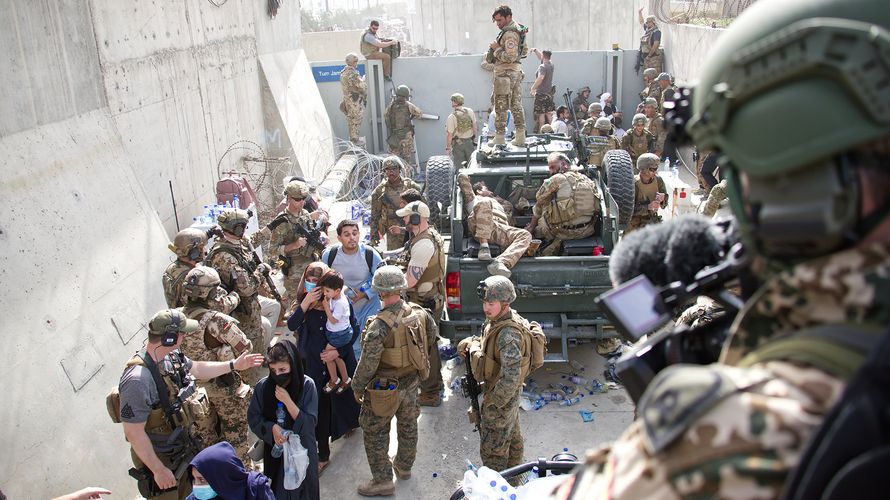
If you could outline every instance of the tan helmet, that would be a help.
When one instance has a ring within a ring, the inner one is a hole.
[[[378,292],[392,292],[408,288],[405,276],[399,267],[392,265],[385,265],[378,268],[374,274],[372,280],[372,288]]]
[[[451,95],[451,101],[461,106],[464,105],[465,99],[463,95],[459,93],[455,93]]]
[[[516,298],[516,293],[513,283],[507,278],[503,276],[491,276],[480,282],[477,288],[477,294],[479,299],[483,301],[512,303]]]
[[[187,258],[193,261],[202,261],[203,251],[208,241],[207,236],[205,232],[195,228],[186,228],[176,234],[172,243],[168,244],[168,248],[179,257],[183,258]]]
[[[646,68],[643,72],[643,76],[646,77],[650,77],[648,78],[655,79],[658,75],[658,71],[654,68]]]
[[[647,97],[644,101],[644,106],[651,106],[657,109],[658,107],[658,102],[655,98],[651,97]]]
[[[640,155],[637,159],[637,172],[641,172],[645,169],[653,168],[657,168],[659,163],[659,157],[652,153],[645,153]]]
[[[223,230],[238,237],[242,237],[245,229],[249,221],[249,215],[246,210],[235,208],[225,208],[222,213],[218,216],[217,222]]]
[[[635,126],[639,124],[646,125],[647,118],[644,114],[640,113],[636,113],[638,114],[635,114],[632,120],[632,125]]]
[[[284,192],[285,196],[292,198],[299,199],[304,199],[308,197],[310,193],[309,187],[305,183],[295,180],[291,180],[286,186]]]
[[[603,111],[603,107],[601,103],[599,102],[594,102],[589,105],[588,110],[588,114],[591,115],[598,115]]]
[[[661,72],[657,77],[657,81],[668,81],[668,82],[672,81],[672,77],[669,73],[665,72]]]
[[[396,169],[400,171],[402,170],[402,162],[400,158],[394,155],[392,155],[385,158],[382,165],[383,170]]]
[[[608,117],[600,117],[596,119],[594,127],[600,131],[609,132],[612,130],[612,123]]]
[[[199,265],[189,271],[186,276],[183,286],[186,295],[189,299],[198,300],[204,299],[214,290],[220,285],[221,281],[219,275],[215,269],[211,267]]]
[[[554,133],[554,131],[553,127],[549,124],[545,124],[541,126],[540,132],[544,134],[547,134]]]
[[[410,96],[410,90],[408,86],[404,85],[399,85],[397,89],[396,90],[396,96],[407,98]]]

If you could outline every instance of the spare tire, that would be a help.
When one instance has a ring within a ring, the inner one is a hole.
[[[632,161],[628,152],[624,150],[611,150],[606,153],[603,160],[606,172],[608,189],[618,208],[618,224],[624,226],[628,224],[633,213],[635,193],[634,184],[634,171]]]
[[[439,204],[441,204],[441,213],[446,213],[451,201],[451,196],[455,175],[452,160],[449,156],[439,155],[441,156],[433,156],[428,159],[426,167],[426,181],[424,189],[426,198],[431,212],[430,221],[430,225],[440,230],[440,211]]]

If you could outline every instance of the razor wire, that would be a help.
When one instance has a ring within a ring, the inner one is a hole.
[[[654,0],[652,13],[658,21],[667,24],[693,24],[706,25],[714,27],[724,27],[757,0]]]

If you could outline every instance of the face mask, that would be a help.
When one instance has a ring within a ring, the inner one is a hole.
[[[271,376],[277,385],[281,387],[285,387],[289,382],[291,378],[289,373],[285,374],[272,374]]]
[[[209,499],[217,497],[217,494],[210,485],[195,485],[192,489],[192,493],[197,499],[202,500]]]
[[[317,285],[316,283],[313,283],[306,281],[304,283],[305,288],[307,293],[313,290]]]

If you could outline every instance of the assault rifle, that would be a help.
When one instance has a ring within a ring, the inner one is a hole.
[[[564,97],[565,102],[571,113],[572,121],[574,125],[574,129],[572,135],[572,141],[575,147],[576,153],[578,157],[578,164],[583,167],[587,167],[587,162],[589,155],[584,142],[581,137],[581,128],[578,122],[575,109],[572,103],[572,91],[567,88]]]
[[[262,262],[252,244],[250,246],[252,261],[244,263],[247,271],[251,273],[255,272],[256,270]],[[268,270],[266,270],[263,274],[266,283],[273,296],[277,301],[281,302],[282,298],[272,280]],[[214,225],[206,231],[208,239],[212,237],[222,238],[224,236],[221,228]],[[232,290],[228,290],[223,284],[223,288],[228,292]],[[239,302],[237,309],[241,307],[241,303]]]
[[[468,413],[469,421],[475,425],[475,431],[480,431],[481,412],[478,399],[481,391],[479,385],[472,372],[470,355],[467,351],[466,370],[466,374],[460,378],[460,385],[463,396],[469,398],[471,403],[471,409]]]

